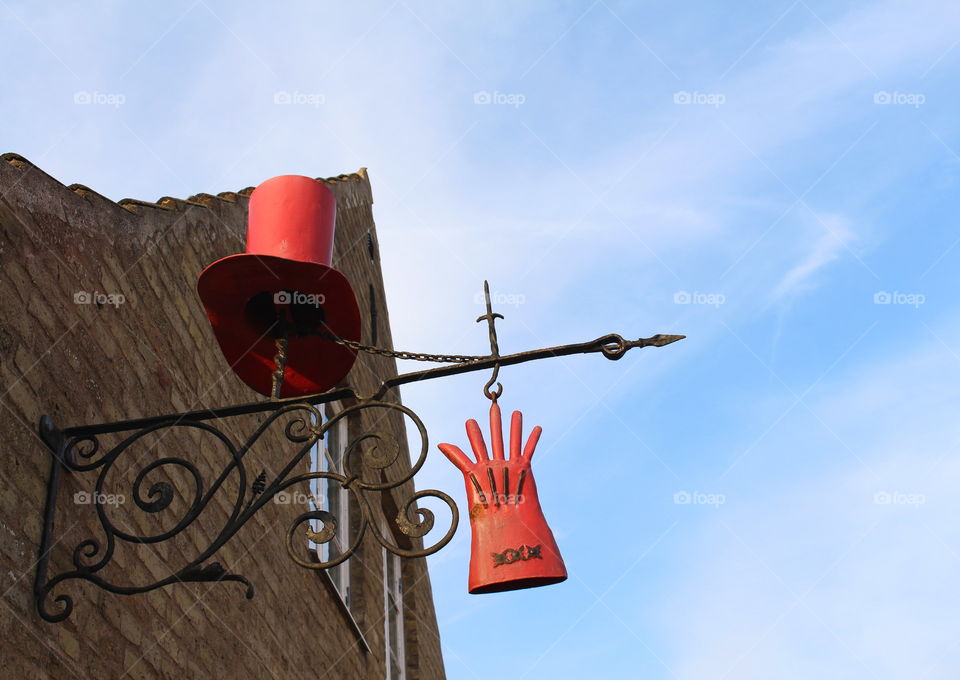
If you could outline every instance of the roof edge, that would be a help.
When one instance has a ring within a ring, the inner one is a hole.
[[[132,198],[125,198],[115,202],[85,185],[75,183],[68,186],[51,176],[38,166],[22,155],[12,152],[0,154],[0,161],[21,169],[26,167],[38,171],[69,191],[83,195],[90,193],[127,211],[136,213],[141,207],[169,211],[176,211],[192,206],[212,207],[221,202],[236,203],[240,197],[248,198],[255,188],[251,186],[235,191],[227,191],[214,195],[201,192],[187,198],[181,199],[165,196],[153,201],[148,201]],[[368,168],[362,167],[355,172],[325,178],[320,177],[314,178],[326,184],[364,183],[369,186]]]

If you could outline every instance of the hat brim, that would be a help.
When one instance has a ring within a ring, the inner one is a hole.
[[[274,358],[277,352],[274,329],[251,318],[249,303],[256,296],[261,296],[293,291],[312,298],[322,311],[322,329],[340,338],[359,341],[361,325],[359,309],[354,292],[348,280],[337,270],[318,263],[297,261],[267,255],[240,254],[227,257],[210,264],[199,276],[197,289],[223,355],[234,372],[250,387],[261,394],[271,396]],[[355,350],[314,335],[300,336],[292,333],[288,339],[286,369],[280,397],[296,397],[323,392],[337,385],[349,372],[356,358]]]

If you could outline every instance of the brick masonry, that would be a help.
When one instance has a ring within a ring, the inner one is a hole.
[[[258,593],[248,601],[240,584],[180,584],[134,596],[115,595],[78,581],[68,581],[53,593],[73,595],[76,609],[64,623],[47,624],[36,613],[33,586],[50,460],[36,433],[39,416],[49,414],[58,425],[67,426],[247,402],[260,398],[231,373],[217,346],[195,292],[196,277],[206,264],[243,249],[249,188],[238,193],[115,203],[81,185],[65,186],[19,155],[0,156],[0,564],[0,646],[4,678],[383,678],[385,674],[382,549],[369,534],[350,564],[355,625],[343,612],[321,573],[299,568],[286,555],[286,533],[304,506],[269,504],[212,558],[253,581]],[[325,180],[338,197],[335,265],[353,282],[364,316],[364,341],[375,332],[378,346],[392,346],[367,177],[362,171]],[[120,545],[107,574],[119,583],[144,585],[197,553],[228,517],[238,486],[235,478],[216,496],[203,517],[176,539],[151,546]],[[428,573],[424,560],[406,560],[403,564],[407,677],[433,680],[445,677]],[[208,434],[174,431],[165,439],[149,438],[105,487],[129,495],[133,476],[152,456],[175,455],[191,458],[209,480],[222,468],[227,454]],[[93,507],[73,504],[73,495],[93,484],[89,475],[68,475],[61,490],[50,572],[69,567],[74,546],[84,539],[100,537]],[[361,395],[397,372],[394,360],[362,354],[348,378]],[[260,442],[251,454],[263,469],[276,471],[292,455],[291,444],[275,434]],[[141,531],[170,529],[183,499],[168,507],[172,523],[121,505],[116,523]],[[401,468],[409,463],[404,425],[399,415],[375,423],[401,440]],[[263,416],[248,416],[223,428],[235,440],[247,435]],[[124,296],[123,304],[76,304],[79,292]],[[410,482],[383,502],[389,519],[414,489]],[[375,424],[367,414],[349,421],[353,433]],[[191,489],[188,476],[169,475],[180,491]],[[117,441],[104,435],[101,446]]]

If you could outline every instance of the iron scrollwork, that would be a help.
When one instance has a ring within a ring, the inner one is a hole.
[[[41,423],[41,435],[53,454],[42,543],[35,587],[36,604],[41,617],[50,622],[64,621],[73,612],[73,596],[53,591],[68,580],[86,581],[115,594],[143,593],[177,583],[236,582],[245,585],[247,599],[254,596],[254,585],[211,559],[260,509],[291,487],[323,478],[348,490],[359,512],[359,521],[350,546],[343,546],[330,560],[307,560],[300,556],[306,542],[300,538],[303,527],[308,541],[317,547],[334,539],[339,518],[318,506],[297,516],[287,532],[287,549],[294,563],[311,570],[328,569],[351,558],[368,530],[383,547],[400,557],[423,557],[438,551],[452,539],[460,519],[454,499],[439,490],[422,490],[400,503],[399,515],[393,520],[399,532],[412,539],[411,548],[403,548],[380,530],[381,504],[371,502],[370,495],[396,490],[411,481],[426,461],[428,442],[426,429],[419,417],[406,406],[384,401],[362,400],[324,421],[314,402],[279,402],[248,438],[238,445],[219,428],[207,422],[162,417],[133,430],[119,423],[109,431],[122,433],[125,438],[108,448],[101,448],[100,433],[79,429],[59,431],[47,417]],[[155,457],[138,468],[129,490],[135,507],[155,519],[181,505],[171,527],[153,533],[141,532],[118,524],[107,509],[110,504],[107,482],[119,461],[130,461],[132,452],[151,435],[164,436],[175,429],[199,436],[212,436],[225,452],[225,463],[215,479],[205,479],[199,467],[184,456]],[[237,490],[225,522],[193,559],[164,577],[144,585],[117,584],[104,575],[120,544],[161,544],[193,526],[216,495],[226,489],[228,479]],[[389,431],[356,433],[346,445],[340,469],[293,474],[329,429],[344,419],[371,409],[385,409],[410,418],[421,436],[421,448],[410,468],[390,477],[385,473],[399,462],[402,446]],[[70,567],[48,578],[54,519],[63,473],[97,473],[89,501],[96,511],[101,537],[86,537],[73,547]],[[251,479],[247,469],[248,453],[266,433],[280,425],[283,438],[297,449],[281,470],[272,476],[264,472]],[[420,549],[418,542],[435,528],[435,515],[429,508],[418,507],[418,502],[429,496],[440,500],[450,509],[450,524],[445,534],[433,544]],[[384,481],[363,479],[363,470],[383,471]],[[170,483],[174,473],[182,483]]]
[[[448,365],[396,375],[383,381],[371,395],[359,396],[348,386],[307,397],[280,399],[286,352],[285,338],[279,339],[272,400],[70,428],[59,430],[46,415],[40,421],[40,435],[52,454],[43,527],[34,593],[40,616],[51,623],[65,620],[73,612],[73,597],[52,592],[67,580],[86,581],[118,595],[143,593],[176,583],[237,582],[246,586],[246,597],[254,597],[253,583],[210,559],[265,505],[292,486],[324,479],[345,489],[361,513],[351,544],[330,552],[330,559],[303,559],[301,533],[316,547],[329,543],[336,537],[339,518],[314,501],[314,508],[297,516],[288,530],[286,543],[289,555],[298,566],[313,570],[333,568],[352,556],[369,530],[377,542],[394,554],[407,558],[425,557],[441,549],[452,539],[460,519],[457,506],[449,495],[437,490],[416,491],[400,503],[394,523],[411,547],[404,548],[382,533],[382,505],[370,503],[370,495],[394,491],[411,481],[425,463],[428,449],[427,430],[417,415],[404,406],[384,400],[387,392],[403,385],[470,372],[493,369],[483,393],[494,402],[503,390],[497,379],[500,368],[547,358],[598,353],[610,360],[620,360],[629,349],[667,346],[685,336],[660,334],[631,341],[613,333],[586,342],[501,355],[496,337],[495,320],[503,316],[492,312],[488,283],[484,285],[487,313],[477,321],[487,320],[492,352],[487,356],[441,355],[397,351],[331,338],[354,349],[393,358],[442,363]],[[105,509],[105,486],[113,468],[150,435],[164,436],[174,429],[193,436],[212,436],[228,455],[220,474],[208,484],[199,468],[185,456],[165,456],[151,460],[138,469],[130,486],[131,496],[142,517],[157,518],[164,513],[179,512],[172,527],[146,534],[118,526]],[[237,489],[226,520],[192,560],[147,585],[118,585],[107,578],[104,571],[114,557],[118,543],[152,545],[170,541],[195,524],[216,494],[227,488],[228,479]],[[411,419],[419,432],[422,448],[409,469],[396,476],[388,472],[398,462],[402,446],[389,431],[369,431],[358,434],[346,445],[339,469],[293,474],[311,450],[333,425],[366,409],[389,409]],[[103,538],[84,538],[72,549],[71,566],[50,577],[50,552],[64,537],[54,537],[54,520],[64,474],[94,473],[98,474],[89,500],[95,508]],[[263,470],[250,482],[246,455],[274,426],[286,418],[281,434],[297,450],[276,475]],[[440,539],[426,548],[419,547],[421,539],[435,528],[434,512],[417,504],[428,496],[443,502],[451,510],[450,526]],[[214,424],[257,414],[265,415],[256,430],[239,445]],[[498,565],[540,557],[539,546],[524,546],[492,554]],[[355,403],[324,422],[318,405],[345,400]],[[100,435],[119,434],[125,438],[101,450]],[[363,479],[363,470],[377,471],[386,481]],[[518,480],[516,503],[521,502],[524,474]],[[500,503],[491,471],[493,502]],[[504,470],[504,492],[509,491],[509,481]],[[171,483],[171,474],[181,478],[180,484]]]

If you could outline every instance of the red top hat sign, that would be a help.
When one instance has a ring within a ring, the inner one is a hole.
[[[288,337],[287,358],[280,397],[302,396],[327,391],[347,375],[357,357],[354,350],[329,340],[330,335],[354,341],[360,341],[360,315],[353,289],[343,274],[331,267],[335,228],[336,206],[334,194],[322,183],[309,177],[286,175],[269,179],[258,186],[250,196],[246,252],[222,258],[205,268],[198,279],[198,292],[225,358],[237,375],[252,389],[270,396],[278,338]]]

